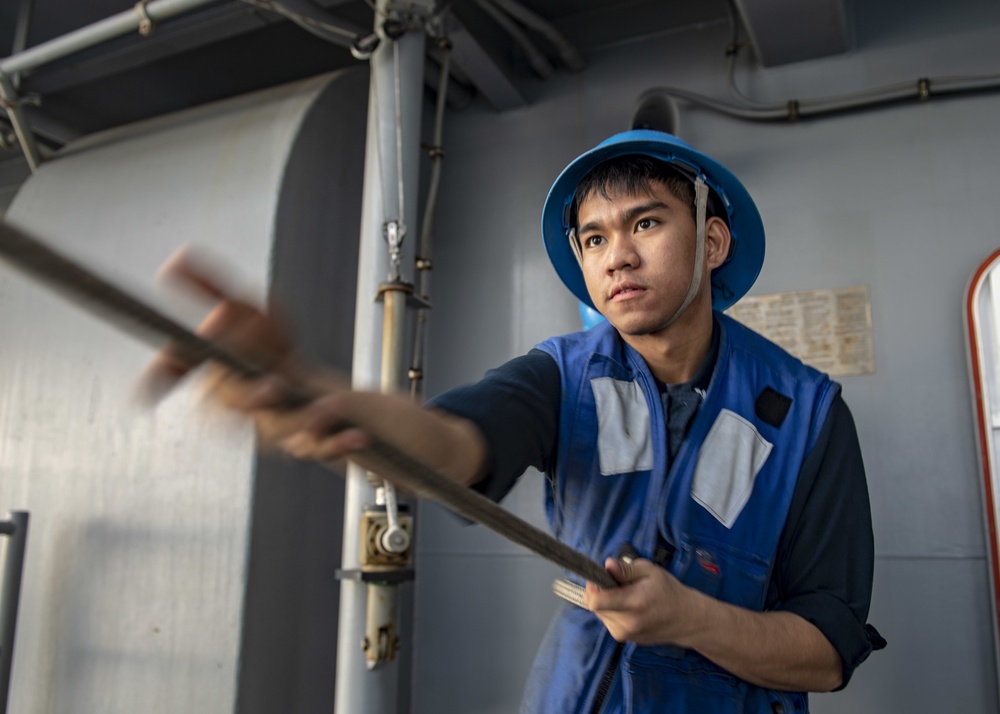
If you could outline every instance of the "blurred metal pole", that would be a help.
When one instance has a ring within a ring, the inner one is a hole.
[[[360,238],[352,383],[358,389],[375,389],[381,383],[383,310],[375,300],[379,286],[391,272],[384,231],[387,223],[395,219],[407,226],[416,226],[425,50],[425,34],[421,25],[398,36],[388,37],[383,26],[387,19],[402,19],[391,1],[378,0],[375,16],[381,42],[371,57],[371,82]],[[366,635],[367,585],[359,580],[342,579],[341,588],[335,704],[335,714],[396,714],[409,708],[399,703],[400,681],[408,681],[408,672],[403,673],[400,658],[369,670],[361,647]],[[360,569],[360,523],[366,506],[376,503],[376,495],[363,470],[352,464],[348,471],[345,500],[342,570]],[[422,0],[406,4],[411,17],[418,12],[426,16],[433,9],[433,0]],[[402,243],[400,265],[412,265],[414,239]],[[408,198],[405,204],[406,215],[399,215],[399,189],[403,187]],[[396,94],[397,66],[400,108],[397,128]],[[408,620],[406,613],[401,613],[400,621]]]
[[[12,511],[9,521],[0,522],[0,533],[7,535],[7,540],[2,579],[0,586],[0,714],[7,714],[13,653],[25,550],[29,521],[29,513],[22,511]]]

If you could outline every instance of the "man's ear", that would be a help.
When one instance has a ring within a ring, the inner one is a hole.
[[[714,216],[707,219],[705,227],[706,239],[706,264],[710,271],[714,270],[725,262],[729,255],[731,244],[731,236],[729,228],[723,219]]]

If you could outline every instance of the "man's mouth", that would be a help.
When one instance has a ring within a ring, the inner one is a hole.
[[[645,288],[638,284],[625,282],[617,285],[610,291],[609,300],[626,300],[636,296],[645,291]]]

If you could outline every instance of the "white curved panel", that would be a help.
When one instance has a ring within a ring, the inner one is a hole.
[[[0,510],[28,509],[32,516],[12,678],[11,711],[128,713],[223,712],[235,710],[255,468],[254,440],[249,428],[196,410],[197,391],[187,385],[153,412],[137,408],[131,397],[132,385],[153,351],[5,268],[0,281]],[[323,155],[295,148],[312,139],[301,134],[304,122],[332,81],[328,76],[107,132],[72,145],[33,176],[18,194],[6,216],[63,250],[134,286],[150,284],[159,265],[182,244],[194,241],[237,268],[248,285],[269,284],[277,219],[287,176],[322,175]],[[295,207],[301,214],[329,209],[309,205]],[[314,119],[311,138],[327,127]],[[326,100],[322,111],[336,112],[336,103]],[[340,139],[357,144],[359,136]]]

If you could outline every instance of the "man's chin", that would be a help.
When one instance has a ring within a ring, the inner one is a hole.
[[[639,337],[651,335],[660,332],[667,327],[666,321],[658,320],[619,319],[619,320],[608,318],[608,320],[617,331],[624,336]]]

